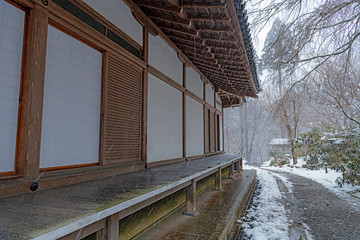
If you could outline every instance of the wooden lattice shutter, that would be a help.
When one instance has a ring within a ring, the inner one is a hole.
[[[141,145],[142,101],[142,75],[143,69],[122,59],[109,54],[108,63],[108,75],[106,91],[105,122],[105,141],[104,164],[131,163],[141,163]]]

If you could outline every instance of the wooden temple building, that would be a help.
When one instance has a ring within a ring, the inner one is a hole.
[[[106,229],[107,239],[112,239],[117,233],[116,223],[124,216],[149,204],[180,189],[193,189],[197,181],[211,174],[221,175],[221,169],[230,166],[230,174],[239,163],[240,156],[224,156],[223,108],[241,105],[243,97],[256,97],[260,89],[246,14],[242,0],[23,0],[0,0],[0,207],[3,212],[17,204],[24,206],[35,199],[46,198],[47,191],[75,188],[76,184],[94,184],[110,177],[131,182],[130,173],[146,176],[151,169],[195,162],[200,159],[204,168],[181,177],[181,181],[154,193],[150,190],[145,194],[138,194],[133,205],[124,200],[109,207],[88,207],[96,211],[86,213],[87,222],[77,215],[73,221],[64,217],[63,222],[45,230],[39,226],[39,231],[19,233],[18,238],[53,239],[69,236],[80,229],[93,229],[82,231],[82,236]],[[0,220],[0,238],[5,239],[16,231],[7,230],[10,221],[18,221],[2,212]],[[79,197],[77,201],[84,206],[89,203]],[[35,224],[30,219],[24,224]],[[32,202],[35,208],[41,204]]]

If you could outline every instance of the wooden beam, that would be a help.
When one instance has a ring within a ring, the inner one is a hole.
[[[192,44],[188,42],[184,41],[174,40],[176,41],[172,41],[180,48],[185,48],[192,49],[203,50],[207,52],[209,52],[209,50],[206,46],[196,43]]]
[[[188,96],[200,103],[204,105],[205,103],[205,101],[201,98],[195,94],[188,90],[185,91],[185,92],[187,96]]]
[[[168,18],[163,15],[147,14],[151,19],[155,19],[157,20],[164,21],[175,24],[179,24],[189,26],[190,24],[190,20],[179,18]]]
[[[172,41],[173,42],[178,46],[195,47],[199,48],[203,47],[201,48],[206,48],[206,46],[200,43],[188,41],[189,40],[183,40],[173,39],[170,37]]]
[[[237,66],[245,68],[243,67],[245,67],[243,62],[239,61],[235,61],[222,59],[223,60],[218,60],[219,64],[227,66]]]
[[[119,213],[116,213],[106,218],[106,239],[109,240],[117,240],[119,237]]]
[[[235,178],[234,173],[234,163],[233,163],[229,166],[229,170],[228,179],[234,179]]]
[[[243,58],[238,55],[226,55],[218,54],[214,53],[216,59],[220,61],[237,61],[243,63]]]
[[[162,28],[160,29],[170,31],[182,34],[186,34],[190,36],[196,36],[198,32],[194,30],[190,29],[186,29],[177,27],[172,27],[160,24],[158,24],[159,28]]]
[[[134,2],[138,5],[140,6],[149,8],[163,11],[168,12],[176,13],[179,14],[182,12],[182,8],[181,7],[165,5],[161,4],[154,3],[153,1],[141,1],[135,0]]]
[[[237,42],[232,42],[229,44],[225,44],[225,42],[219,41],[205,41],[205,43],[203,43],[210,47],[223,48],[232,48],[237,49],[239,48],[237,44],[235,43]]]
[[[185,35],[180,35],[168,34],[168,37],[172,40],[185,41],[191,43],[195,42],[195,43],[204,45],[204,41],[196,37],[192,36],[191,39],[185,37],[188,35],[183,36]]]
[[[205,61],[213,64],[217,64],[217,60],[211,57],[207,56],[205,56],[201,58],[197,55],[193,56],[195,55],[189,55],[186,57],[190,58],[188,59],[192,61],[194,60],[201,61]]]
[[[208,2],[210,3],[203,2],[205,3],[198,3],[184,2],[182,5],[183,7],[188,8],[219,8],[226,8],[227,6],[228,5],[224,2],[216,3]]]
[[[222,190],[222,181],[221,168],[218,168],[218,171],[216,171],[215,176],[215,190],[220,191]]]
[[[240,166],[240,160],[239,158],[236,162],[235,160],[235,169],[237,173],[240,173],[241,169],[242,170]]]
[[[220,16],[204,15],[206,16],[202,15],[189,15],[189,19],[191,20],[206,21],[214,21],[227,22],[231,21],[231,18],[229,17],[224,16]]]
[[[223,69],[223,72],[226,73],[234,74],[238,74],[241,75],[239,74],[244,73],[240,70],[235,70],[227,69]],[[243,75],[241,76],[245,76],[247,75]]]
[[[195,47],[184,44],[179,44],[179,48],[182,50],[190,52],[193,52],[205,55],[208,54],[210,54],[212,57],[211,53],[208,48],[204,47],[205,46],[200,46],[200,48]]]
[[[191,182],[191,184],[187,186],[186,191],[186,210],[184,213],[185,215],[194,216],[198,215],[200,213],[197,211],[196,202],[196,181],[193,179]]]
[[[187,96],[186,93],[186,89],[187,85],[186,78],[186,65],[187,64],[183,63],[183,86],[185,89],[184,93],[183,91],[182,94],[182,134],[183,132],[182,141],[182,152],[183,158],[186,158],[186,126],[187,128],[186,119],[186,106],[187,108],[186,101]]]
[[[48,24],[48,10],[39,5],[35,4],[34,8],[29,13],[29,26],[28,39],[26,42],[26,51],[27,51],[24,68],[24,81],[25,83],[23,88],[24,98],[20,100],[21,107],[24,107],[24,116],[21,116],[20,124],[21,128],[20,137],[21,141],[19,145],[21,149],[20,154],[21,161],[23,165],[21,167],[25,179],[30,180],[36,179],[39,175],[40,148],[41,142],[42,117],[43,103],[46,56],[46,48]]]
[[[147,167],[147,131],[148,109],[148,71],[146,67],[143,71],[142,92],[143,96],[142,97],[142,116],[141,145],[141,160],[145,167]],[[148,64],[149,52],[149,35],[148,28],[144,26],[143,31],[143,46],[144,60],[146,64]]]
[[[236,38],[234,37],[227,37],[215,36],[217,37],[213,36],[202,36],[200,37],[202,40],[209,41],[214,41],[227,42],[232,43],[236,42]]]
[[[104,232],[104,238],[98,238],[99,240],[101,239],[105,239],[105,231],[101,231],[106,227],[106,223],[105,219],[101,219],[101,220],[95,222],[78,230],[58,239],[59,240],[68,240],[81,239],[85,238],[90,235],[94,233],[101,233],[98,235],[102,235]]]
[[[164,74],[158,70],[151,66],[148,67],[148,72],[160,79],[172,86],[178,90],[182,92],[186,91],[184,90],[186,89],[175,81],[168,77]]]
[[[198,26],[200,27],[195,27],[196,30],[204,32],[204,31],[207,32],[214,32],[218,33],[220,32],[224,32],[228,33],[233,34],[234,30],[234,29],[227,27],[214,27],[200,26],[202,27]]]
[[[243,52],[238,48],[237,47],[233,48],[235,47],[218,46],[212,46],[211,48],[212,52],[218,54],[222,54],[226,55],[230,52],[234,53],[237,52],[240,54]]]
[[[180,50],[184,52],[189,59],[192,57],[199,57],[200,54],[203,58],[212,59],[213,59],[213,55],[211,53],[207,52],[201,52],[198,50],[193,50],[189,49],[191,50],[184,48],[180,48]],[[213,61],[216,62],[216,60]]]
[[[220,69],[220,65],[216,64],[209,64],[211,63],[204,61],[200,61],[195,60],[191,61],[196,65],[198,66],[198,65],[200,66],[209,68],[214,69]]]
[[[108,69],[108,52],[105,51],[103,54],[102,64],[102,68],[101,95],[101,101],[100,132],[100,144],[99,153],[100,151],[99,158],[99,164],[100,166],[104,165],[106,152],[105,153],[106,135],[106,126],[107,110],[106,105],[107,107],[107,94],[108,90],[107,89]]]
[[[203,74],[207,74],[211,75],[216,78],[217,77],[213,75],[216,74],[221,77],[226,78],[226,76],[223,72],[219,70],[218,72],[217,69],[212,70],[214,69],[203,68],[200,66],[198,67],[202,69],[200,70],[205,73]]]

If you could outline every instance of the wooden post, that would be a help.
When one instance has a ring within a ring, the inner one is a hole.
[[[105,236],[106,234],[105,229],[103,229],[99,230],[96,234],[96,240],[105,240]]]
[[[235,164],[236,172],[239,173],[240,173],[241,169],[240,164],[240,159],[243,159],[241,158],[237,159],[239,160],[236,160]]]
[[[215,190],[221,191],[222,189],[222,181],[221,168],[218,168],[218,170],[215,174]]]
[[[234,163],[230,163],[232,164],[229,166],[229,173],[228,178],[230,179],[234,179],[235,178],[234,175]]]
[[[100,146],[99,150],[100,154],[99,159],[99,165],[104,165],[105,161],[105,154],[106,134],[106,121],[107,113],[106,109],[107,101],[106,103],[107,97],[107,89],[108,69],[108,52],[104,52],[103,54],[102,67],[102,77],[101,98],[101,119],[100,124],[101,122],[100,129]]]
[[[204,137],[204,154],[208,153],[207,152],[207,146],[206,148],[207,140],[207,122],[206,118],[207,114],[206,101],[206,85],[204,81],[203,83],[203,98],[204,102],[203,107],[203,121],[204,125],[203,123]]]
[[[199,214],[196,207],[196,182],[193,178],[193,180],[191,180],[191,184],[187,186],[186,191],[186,210],[184,213],[184,215],[195,216]]]
[[[19,145],[21,149],[20,154],[22,166],[20,171],[24,173],[24,178],[28,180],[33,180],[37,178],[39,174],[40,148],[41,140],[42,118],[44,87],[45,74],[46,54],[48,22],[48,10],[39,5],[35,4],[34,9],[29,12],[28,36],[28,40],[26,43],[26,50],[24,66],[24,85],[22,89],[24,99],[21,99],[21,103],[23,111],[20,122],[21,126],[20,129],[22,129],[20,135],[21,142]]]
[[[119,213],[116,213],[106,218],[106,239],[109,240],[117,240],[119,237]]]
[[[141,153],[141,160],[145,167],[147,167],[147,125],[148,103],[148,70],[146,67],[143,72],[143,88],[142,115],[143,113],[142,120],[142,137],[141,146],[142,144]],[[148,38],[149,34],[148,29],[147,27],[144,27],[143,32],[143,48],[144,60],[147,65],[148,61],[148,55],[149,43]]]
[[[183,152],[183,158],[186,158],[186,97],[186,91],[182,92],[182,118],[183,136],[182,142]],[[186,90],[186,65],[187,64],[183,63],[183,86]]]

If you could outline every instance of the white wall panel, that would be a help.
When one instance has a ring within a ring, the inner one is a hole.
[[[216,94],[216,100],[219,102],[221,102],[221,98],[216,92],[215,96]]]
[[[210,104],[210,105],[215,107],[214,104],[214,92],[211,86],[209,85],[211,84],[207,84],[206,87],[206,102]]]
[[[121,0],[82,0],[87,4],[107,19],[141,45],[143,44],[142,39],[143,29],[141,25],[137,21],[132,14],[130,8]]]
[[[187,96],[186,101],[186,157],[200,155],[204,154],[204,130],[203,109],[203,105],[190,97]]]
[[[154,36],[149,33],[149,64],[170,78],[178,83],[178,84],[183,85],[183,81],[182,77],[183,71],[183,63],[179,59],[176,52],[159,36]]]
[[[187,67],[186,70],[186,88],[199,97],[203,99],[203,82],[200,77],[200,76],[193,68],[189,67]]]
[[[17,127],[18,109],[19,91],[21,72],[23,37],[25,12],[4,1],[0,0],[0,172],[9,172],[14,170],[14,165]]]
[[[49,25],[48,36],[45,77],[44,97],[40,161],[40,168],[44,168],[91,163],[98,163],[99,153],[100,109],[101,95],[101,84],[102,54],[79,41]]]
[[[149,163],[163,160],[167,160],[182,157],[182,93],[156,77],[150,74],[149,73],[148,84],[148,117],[147,128],[148,132],[147,145],[147,160]]]
[[[219,130],[220,139],[219,137],[220,141],[220,151],[221,151],[225,150],[223,148],[223,140],[224,142],[223,135],[223,116],[219,116],[219,128],[220,132]]]

